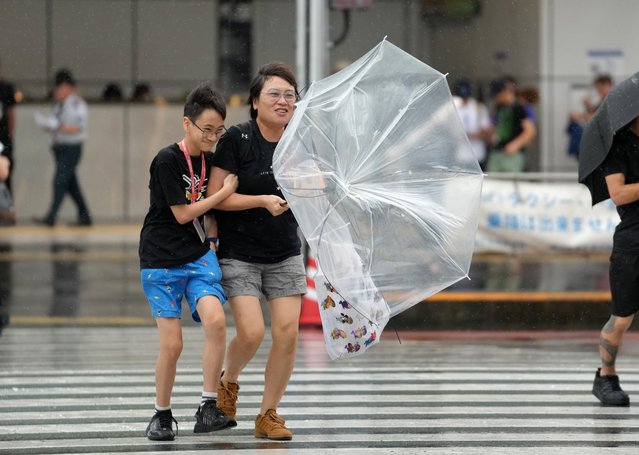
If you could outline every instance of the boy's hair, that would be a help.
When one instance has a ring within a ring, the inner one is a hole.
[[[293,86],[297,97],[299,96],[296,78],[291,68],[285,64],[280,62],[272,62],[264,65],[258,70],[258,74],[254,77],[250,84],[249,93],[248,104],[250,107],[250,115],[253,120],[257,117],[257,112],[253,107],[253,101],[258,99],[266,81],[272,77],[280,77]]]
[[[194,120],[206,109],[212,109],[218,112],[223,119],[226,120],[226,104],[224,99],[218,91],[214,89],[210,83],[205,82],[201,83],[192,90],[187,97],[184,107],[184,116]]]

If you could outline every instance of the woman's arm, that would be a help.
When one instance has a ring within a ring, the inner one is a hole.
[[[222,185],[210,196],[207,188],[207,197],[197,202],[190,204],[171,205],[171,209],[178,223],[185,224],[205,214],[230,195],[234,193],[238,183],[238,179],[236,175],[228,173],[222,181]]]
[[[614,203],[618,206],[625,205],[639,200],[639,183],[627,184],[625,182],[625,177],[623,173],[617,173],[606,176],[605,178],[609,193]]]
[[[230,211],[238,211],[256,208],[266,208],[274,217],[283,213],[289,208],[285,200],[276,195],[248,195],[233,193],[229,197],[222,200],[214,207],[219,210]],[[207,189],[207,194],[218,191],[222,183],[229,174],[229,171],[213,166],[211,173],[211,182]]]

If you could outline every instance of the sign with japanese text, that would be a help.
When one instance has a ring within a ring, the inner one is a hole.
[[[483,183],[479,224],[476,240],[475,252],[515,252],[549,250],[594,251],[611,250],[614,231],[619,219],[614,202],[607,200],[591,208],[590,193],[585,186],[575,183],[547,183],[491,180],[487,178]]]

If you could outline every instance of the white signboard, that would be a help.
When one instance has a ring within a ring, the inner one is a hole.
[[[577,183],[545,183],[487,180],[483,182],[480,217],[475,248],[475,252],[515,252],[549,250],[592,251],[610,250],[612,246],[612,238],[619,219],[615,206],[609,199],[591,208],[590,192],[586,187]]]

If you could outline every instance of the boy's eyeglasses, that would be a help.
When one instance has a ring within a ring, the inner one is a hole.
[[[270,91],[266,92],[261,92],[266,95],[270,101],[274,103],[280,100],[280,98],[284,98],[285,101],[290,104],[297,101],[297,94],[293,91],[287,91],[283,92],[275,91]]]
[[[213,138],[214,137],[218,138],[218,139],[223,136],[227,132],[226,127],[222,126],[216,130],[212,130],[208,128],[202,128],[196,124],[196,122],[192,119],[190,119],[191,123],[199,130],[202,132],[205,137]]]

